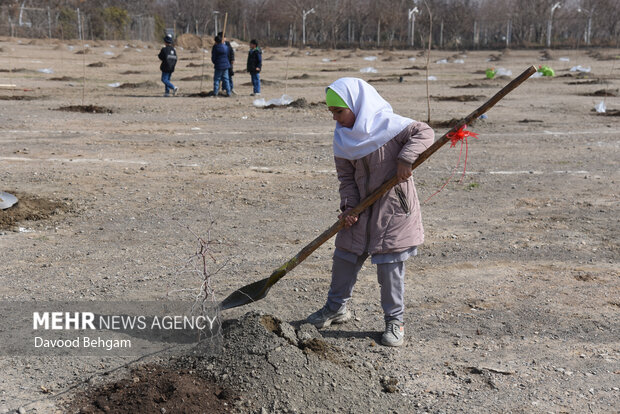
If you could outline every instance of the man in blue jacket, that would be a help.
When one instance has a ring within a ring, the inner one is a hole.
[[[222,42],[222,38],[219,36],[215,36],[215,44],[212,49],[211,60],[215,67],[214,74],[214,83],[213,96],[218,96],[220,80],[222,83],[222,87],[226,90],[227,96],[231,96],[231,89],[230,87],[228,71],[230,67],[229,54],[228,46]]]

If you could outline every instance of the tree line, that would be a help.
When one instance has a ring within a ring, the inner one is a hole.
[[[606,46],[618,47],[620,40],[620,2],[615,0],[333,0],[20,0],[5,0],[0,5],[0,36],[73,39],[159,41],[166,31],[178,35],[190,33],[200,36],[211,36],[225,28],[228,37],[247,41],[252,38],[261,39],[262,44],[276,46],[338,48],[370,48],[374,47],[415,48],[428,47],[429,39],[433,48],[450,49]]]

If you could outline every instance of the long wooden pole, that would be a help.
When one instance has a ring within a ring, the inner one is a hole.
[[[342,218],[308,244],[292,258],[273,272],[269,277],[245,286],[235,291],[220,303],[222,310],[244,305],[264,298],[271,287],[310,255],[314,251],[344,227],[344,218]],[[514,79],[480,107],[458,122],[447,132],[420,155],[412,165],[412,170],[416,168],[450,140],[449,135],[456,132],[464,125],[470,123],[486,112],[509,93],[521,84],[537,71],[536,66],[531,66],[515,79]],[[355,217],[374,203],[383,195],[398,183],[398,178],[394,176],[374,191],[348,213]]]

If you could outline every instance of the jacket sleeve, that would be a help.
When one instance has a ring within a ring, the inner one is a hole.
[[[260,50],[257,52],[256,63],[256,67],[258,68],[262,68],[262,53]]]
[[[165,57],[165,53],[164,48],[162,48],[159,53],[158,56],[159,60],[164,61]]]
[[[231,63],[234,62],[235,58],[235,53],[233,48],[231,44],[227,40],[226,44],[228,47],[228,58]]]
[[[343,158],[335,157],[335,161],[338,178],[340,184],[339,189],[341,201],[340,202],[340,208],[342,212],[348,207],[355,207],[360,201],[360,194],[355,179],[355,166],[352,162]]]
[[[420,154],[433,144],[434,140],[434,132],[432,128],[425,123],[421,122],[414,122],[408,126],[409,133],[405,134],[399,134],[399,138],[403,140],[403,146],[398,156],[398,159],[409,163],[413,164]]]

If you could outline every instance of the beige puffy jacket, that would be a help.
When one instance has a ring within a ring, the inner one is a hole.
[[[338,248],[360,255],[366,251],[370,254],[400,252],[423,243],[424,237],[420,207],[412,176],[405,182],[396,185],[369,208],[360,214],[357,222],[350,228],[341,230],[337,235],[335,243]],[[335,157],[336,167],[340,184],[341,209],[344,211],[347,207],[354,207],[370,193],[396,174],[398,159],[412,164],[421,153],[434,143],[434,132],[427,124],[420,122],[413,122],[400,133],[381,147],[370,154],[358,160],[351,160]]]

